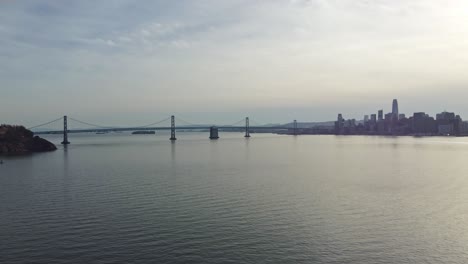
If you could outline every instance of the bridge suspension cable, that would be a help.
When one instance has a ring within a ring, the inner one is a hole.
[[[52,123],[56,122],[64,118],[62,117],[60,117],[52,121],[48,122],[42,124],[27,128],[28,129],[30,130],[36,128],[51,124]]]
[[[106,129],[111,128],[118,128],[116,127],[106,126],[102,126],[86,122],[75,119],[71,117],[68,117],[69,119],[82,124],[94,127]]]
[[[276,127],[280,126],[280,127],[282,126],[286,128],[288,128],[288,124],[278,124],[272,123],[258,122],[258,120],[254,120],[250,119],[251,123],[252,124],[256,126],[262,126],[266,127],[271,126],[276,126]]]
[[[186,124],[186,125],[193,126],[197,126],[200,124],[196,124],[192,123],[180,118],[181,117],[176,116],[176,118],[175,116],[176,120]]]
[[[230,124],[222,125],[226,127],[233,126],[243,124],[245,122],[245,118],[242,119],[234,123]]]
[[[171,118],[169,117],[164,119],[157,122],[145,125],[139,126],[124,126],[126,127],[118,126],[120,127],[113,126],[115,127],[109,126],[103,126],[90,123],[82,121],[69,117],[69,119],[82,124],[98,128],[106,129],[121,128],[131,127],[134,128],[143,128],[153,126],[164,122],[169,120]]]
[[[168,117],[164,119],[157,122],[141,126],[134,127],[137,128],[143,128],[153,126],[167,121],[170,120],[171,117]]]

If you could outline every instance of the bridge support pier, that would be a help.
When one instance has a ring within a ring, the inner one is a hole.
[[[250,128],[249,123],[249,117],[246,117],[245,122],[245,136],[243,137],[248,138],[250,137],[250,133],[249,128]]]
[[[215,139],[219,139],[218,130],[218,128],[214,126],[210,127],[210,136],[209,138],[213,140]]]
[[[297,120],[294,120],[293,133],[296,137],[297,133],[298,128],[297,130],[298,127],[297,124]]]
[[[66,145],[70,144],[70,142],[68,140],[68,131],[67,122],[67,118],[66,114],[63,118],[64,123],[63,136],[63,142],[62,140],[61,144]]]
[[[175,129],[175,118],[173,114],[171,117],[171,135],[170,139],[171,141],[175,141],[176,140]]]

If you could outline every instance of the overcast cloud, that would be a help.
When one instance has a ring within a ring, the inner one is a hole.
[[[340,0],[202,1],[131,1],[127,0],[105,1],[0,1],[0,119],[6,123],[22,123],[29,125],[66,114],[94,122],[106,120],[108,124],[143,124],[175,113],[189,118],[194,122],[210,122],[235,121],[247,115],[265,122],[283,122],[295,119],[306,121],[333,120],[339,111],[351,118],[358,118],[382,108],[390,112],[392,98],[398,98],[402,112],[424,111],[434,114],[445,109],[457,112],[468,120],[468,73],[468,1],[402,0]]]

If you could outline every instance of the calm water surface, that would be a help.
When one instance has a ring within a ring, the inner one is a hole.
[[[71,135],[72,145],[54,152],[21,157],[6,157],[0,167],[0,263],[468,263],[468,139],[460,138],[362,137],[253,135],[249,140],[236,133],[222,133],[219,141],[209,141],[206,134],[179,133],[177,142],[171,144],[167,134],[133,136],[126,134],[88,135]],[[53,142],[60,143],[60,137],[48,136]]]

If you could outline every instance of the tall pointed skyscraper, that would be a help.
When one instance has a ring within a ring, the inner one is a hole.
[[[399,112],[398,107],[398,103],[397,99],[394,99],[392,105],[392,112],[393,116],[394,116],[398,119]]]

